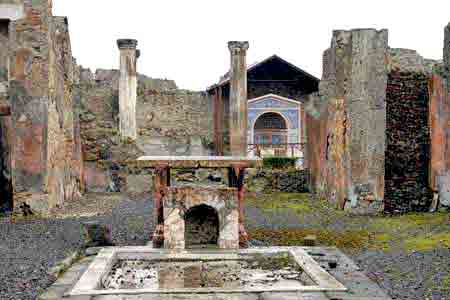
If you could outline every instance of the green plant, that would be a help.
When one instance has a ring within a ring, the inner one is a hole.
[[[210,138],[212,137],[201,137],[202,146],[207,149],[214,150],[215,146],[214,141]]]
[[[278,169],[285,169],[294,167],[296,162],[297,158],[287,157],[265,157],[267,158],[263,158],[263,165],[265,168]]]

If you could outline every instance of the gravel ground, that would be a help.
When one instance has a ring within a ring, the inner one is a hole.
[[[43,220],[20,220],[11,225],[9,218],[0,219],[0,300],[23,300],[36,299],[37,295],[55,281],[47,274],[47,270],[72,252],[82,247],[81,222],[89,220],[97,220],[112,225],[113,242],[118,245],[144,245],[149,239],[152,227],[152,202],[148,199],[142,198],[128,199],[122,196],[121,200],[117,201],[114,208],[105,212],[100,216]],[[444,285],[450,264],[450,249],[438,249],[431,251],[416,252],[411,254],[400,251],[389,252],[364,250],[357,253],[352,253],[351,257],[365,270],[367,274],[390,294],[395,299],[422,300],[450,300],[450,291],[439,285]],[[284,227],[293,228],[306,228],[312,225],[313,221],[321,223],[317,215],[300,217],[288,209],[269,214],[262,209],[252,205],[246,208],[246,216],[249,223],[248,227],[266,228],[271,229]],[[346,226],[344,222],[336,222],[325,225],[340,230]]]
[[[48,269],[77,249],[81,249],[83,243],[81,229],[81,221],[96,220],[112,225],[113,242],[119,245],[143,245],[149,240],[152,224],[152,202],[144,199],[130,200],[124,199],[118,203],[112,212],[102,216],[46,220],[19,220],[11,225],[9,218],[0,219],[0,300],[27,300],[36,299],[38,295],[56,280],[46,273]]]
[[[408,253],[396,251],[388,253],[380,251],[369,251],[361,253],[353,257],[356,263],[365,270],[366,274],[381,287],[389,292],[390,296],[395,299],[445,300],[450,299],[450,286],[444,287],[450,283],[444,279],[449,274],[450,266],[450,249],[435,249],[430,251],[423,251]]]

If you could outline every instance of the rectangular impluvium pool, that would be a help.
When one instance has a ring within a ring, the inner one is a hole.
[[[230,293],[276,291],[346,291],[345,287],[326,271],[305,251],[298,247],[284,247],[256,248],[236,250],[198,250],[170,251],[162,249],[153,249],[145,247],[125,247],[121,248],[109,248],[102,250],[68,295],[76,295],[136,294],[155,293]]]

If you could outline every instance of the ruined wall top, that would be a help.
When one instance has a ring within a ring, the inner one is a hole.
[[[389,51],[388,63],[388,67],[390,71],[421,73],[431,75],[435,66],[441,63],[440,61],[428,59],[423,58],[416,50],[400,48],[390,48]]]
[[[362,32],[366,32],[383,33],[388,34],[388,29],[386,29],[384,28],[379,30],[375,28],[354,28],[352,29],[347,30],[341,29],[337,29],[333,30],[333,36],[339,33],[347,33]]]
[[[444,64],[446,69],[447,75],[449,71],[450,73],[450,23],[445,27],[444,42]]]

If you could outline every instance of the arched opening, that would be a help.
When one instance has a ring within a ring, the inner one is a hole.
[[[280,156],[286,155],[287,146],[288,140],[288,128],[287,123],[283,116],[278,113],[273,112],[269,112],[261,115],[256,121],[254,127],[254,144],[258,146],[258,152],[262,149],[268,148],[273,149],[275,155]]]
[[[285,120],[280,114],[272,112],[262,114],[256,121],[254,128],[254,144],[268,144],[272,145],[285,144],[287,143],[287,125]]]
[[[204,248],[217,247],[219,235],[219,217],[217,211],[209,205],[200,205],[199,206],[195,206],[188,210],[185,216],[185,248]]]

